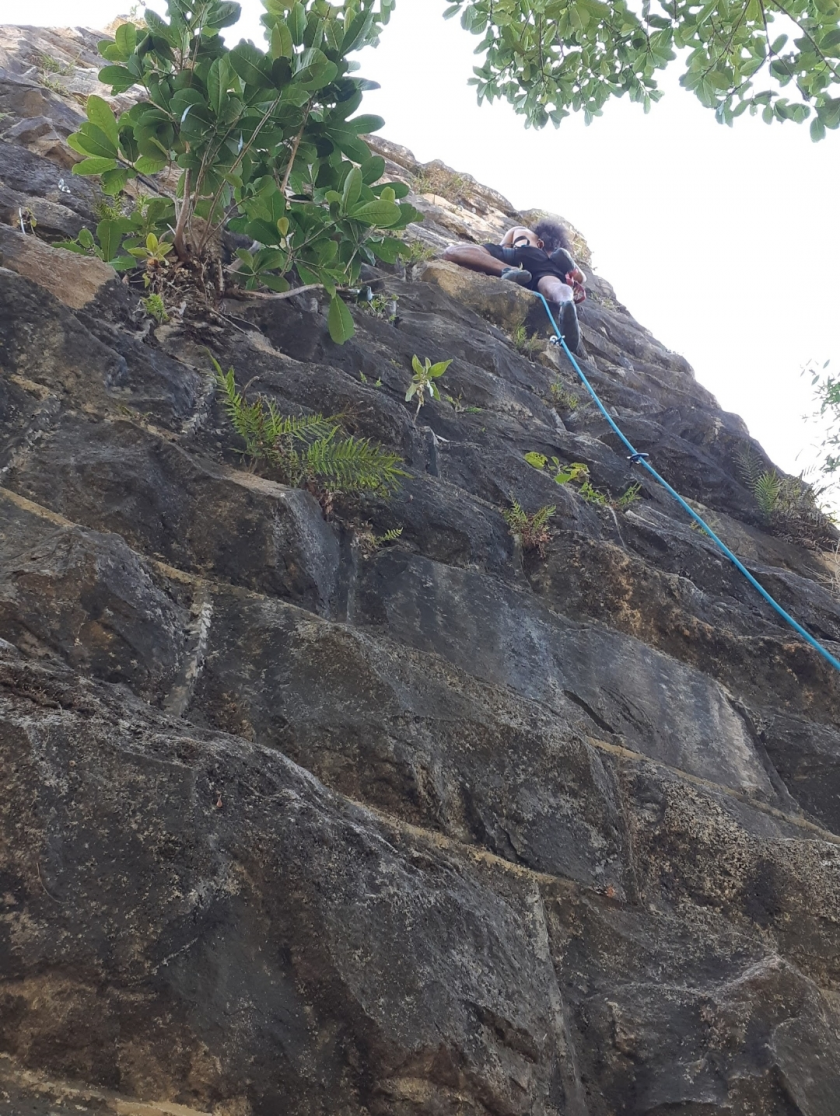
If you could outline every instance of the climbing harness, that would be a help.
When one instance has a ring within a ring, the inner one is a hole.
[[[601,413],[629,451],[629,460],[634,464],[641,464],[655,480],[670,494],[713,541],[723,553],[775,611],[824,658],[840,672],[840,661],[831,654],[792,617],[780,606],[709,526],[653,467],[648,460],[649,455],[636,450],[609,414],[568,347],[545,298],[541,293],[535,292],[542,302],[557,337],[551,339],[552,343],[560,345]]]

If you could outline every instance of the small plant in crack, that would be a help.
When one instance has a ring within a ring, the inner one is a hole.
[[[483,408],[473,405],[463,403],[463,393],[459,393],[457,398],[447,393],[444,398],[452,407],[456,413],[475,414],[482,413]]]
[[[162,296],[156,293],[153,293],[140,300],[140,305],[147,316],[153,319],[159,324],[164,324],[170,321]]]
[[[641,498],[641,484],[632,483],[619,497],[613,497],[608,493],[595,487],[590,480],[590,472],[586,463],[574,462],[563,466],[557,457],[549,458],[537,452],[529,452],[524,455],[527,462],[540,471],[547,471],[558,485],[572,484],[586,502],[616,510],[624,511]]]
[[[56,78],[70,76],[75,70],[75,63],[62,63],[52,56],[42,52],[39,56],[39,81],[41,85],[53,92],[62,95],[67,93],[66,87]]]
[[[254,465],[266,465],[280,482],[312,491],[326,507],[330,505],[332,495],[367,492],[387,495],[394,491],[406,475],[400,458],[370,440],[345,434],[337,418],[315,414],[299,416],[282,415],[272,401],[258,397],[252,401],[246,400],[236,385],[233,367],[226,374],[212,357],[214,380],[230,423],[245,445],[244,453]]]
[[[372,544],[375,549],[380,549],[391,544],[399,540],[403,533],[403,527],[391,529],[380,535],[372,534]]]
[[[536,551],[540,558],[545,558],[552,535],[547,523],[556,512],[556,505],[545,505],[529,515],[517,501],[513,501],[512,508],[503,510],[502,514],[513,536],[518,539],[524,551]]]
[[[406,239],[404,242],[407,250],[403,252],[403,263],[408,267],[423,262],[427,262],[437,256],[437,250],[419,239]]]
[[[452,359],[433,364],[427,356],[423,364],[415,354],[412,359],[413,378],[405,397],[407,403],[416,397],[417,405],[414,417],[415,424],[421,408],[426,401],[426,393],[432,399],[440,400],[441,396],[436,381],[442,377],[452,363]]]
[[[400,297],[386,293],[373,294],[369,299],[361,301],[360,304],[368,313],[377,318],[391,322],[395,321],[397,316],[397,305]]]
[[[567,412],[573,412],[577,410],[580,405],[580,398],[576,393],[570,390],[559,380],[554,380],[551,384],[549,388],[552,406],[558,411]]]
[[[534,356],[545,349],[546,339],[537,335],[529,334],[524,325],[519,325],[510,334],[511,341],[515,349],[521,354],[533,360]]]
[[[429,194],[442,197],[454,203],[461,199],[468,186],[467,180],[462,176],[441,166],[430,165],[423,168],[413,181],[412,189],[415,194]]]
[[[820,505],[820,493],[806,482],[803,475],[796,477],[779,474],[775,468],[767,469],[762,459],[748,444],[736,451],[736,462],[743,481],[750,490],[768,529],[774,534],[800,542],[804,545],[814,547],[824,545],[834,539],[832,517]]]

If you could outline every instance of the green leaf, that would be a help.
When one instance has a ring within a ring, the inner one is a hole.
[[[168,160],[162,157],[158,158],[144,155],[139,157],[134,164],[136,170],[141,174],[150,175],[156,174],[162,171],[168,164]]]
[[[303,4],[299,2],[295,2],[291,7],[287,20],[288,27],[295,45],[301,45],[306,31],[306,13]]]
[[[390,201],[391,199],[392,194],[394,199],[401,199],[406,197],[411,191],[407,184],[399,182],[391,182],[389,183],[382,183],[372,187],[373,193],[378,196],[382,196],[387,192]]]
[[[810,137],[813,142],[818,142],[825,138],[826,132],[825,124],[818,117],[814,117],[811,122],[810,127]]]
[[[389,264],[394,264],[400,255],[407,253],[408,249],[404,242],[392,237],[386,237],[380,241],[374,240],[368,241],[368,245],[372,248],[376,256],[380,259]]]
[[[271,29],[270,42],[270,56],[274,59],[281,57],[291,59],[294,55],[294,46],[291,32],[285,21],[281,20]]]
[[[147,27],[152,34],[165,41],[170,47],[177,47],[179,37],[177,29],[173,28],[153,10],[146,8],[144,17]]]
[[[354,335],[355,327],[352,316],[341,298],[337,294],[331,299],[328,321],[328,330],[333,341],[337,344],[342,344]]]
[[[233,0],[223,0],[214,4],[211,9],[211,14],[208,20],[208,26],[217,29],[222,29],[236,24],[241,19],[241,5]]]
[[[123,57],[128,57],[133,53],[136,47],[137,33],[137,29],[133,23],[127,22],[117,27],[115,34],[115,43],[120,52]]]
[[[92,157],[83,160],[73,166],[71,173],[84,176],[102,174],[108,171],[117,169],[117,161],[113,159],[98,157]]]
[[[532,451],[524,455],[524,460],[538,470],[543,470],[548,463],[548,459],[545,455]]]
[[[351,21],[343,39],[341,51],[344,56],[364,45],[371,33],[373,25],[373,12],[366,13],[362,12]]]
[[[369,134],[379,130],[386,124],[382,117],[371,114],[367,114],[346,121],[344,125],[357,135]]]
[[[135,84],[136,79],[125,67],[116,65],[110,65],[100,69],[98,77],[103,84],[112,86],[112,89],[115,94],[126,91]]]
[[[115,196],[122,191],[130,175],[128,168],[120,168],[113,170],[107,171],[102,174],[101,183],[102,190],[106,195]]]
[[[102,40],[97,43],[97,48],[100,55],[107,60],[113,62],[119,62],[124,60],[124,56],[115,42],[108,40]],[[63,241],[60,246],[64,246]]]
[[[350,171],[346,178],[341,202],[342,212],[346,214],[354,207],[359,200],[362,187],[362,173],[359,167],[354,166]]]
[[[315,62],[298,71],[294,76],[294,83],[307,90],[312,91],[324,88],[335,80],[338,70],[334,63],[327,60]]]
[[[207,80],[207,92],[209,104],[216,116],[221,116],[223,107],[227,98],[227,89],[232,77],[232,69],[226,56],[221,56],[212,62]]]
[[[398,206],[392,202],[382,201],[375,201],[363,204],[352,211],[351,215],[354,220],[358,220],[372,226],[386,228],[395,224],[400,218],[401,214]]]
[[[116,151],[118,145],[118,127],[114,112],[104,99],[95,95],[91,95],[86,102],[86,109],[88,120],[102,131]],[[134,25],[121,25],[125,27]]]
[[[116,144],[112,143],[106,134],[94,124],[87,121],[81,125],[80,131],[67,138],[70,146],[81,154],[97,156],[107,158],[116,158],[118,154]]]
[[[108,262],[117,255],[124,233],[124,223],[118,220],[106,220],[100,221],[97,226],[96,233],[102,253],[102,259]]]
[[[286,279],[279,275],[260,274],[260,282],[271,290],[279,293],[283,293],[291,289],[290,283]]]
[[[285,270],[288,265],[288,255],[284,250],[273,248],[264,248],[259,251],[254,259],[254,269],[259,272],[265,270]]]
[[[85,249],[80,244],[73,241],[66,241],[59,241],[54,243],[52,247],[61,248],[79,254],[87,254]]]
[[[265,245],[276,245],[280,243],[282,237],[278,230],[276,225],[269,222],[261,218],[249,222],[246,227],[246,233],[259,243]]]
[[[385,160],[380,156],[373,156],[361,164],[362,177],[365,184],[370,185],[376,182],[384,175],[386,167]]]
[[[252,86],[258,89],[264,89],[272,87],[272,82],[265,65],[265,55],[249,42],[243,40],[231,50],[227,56],[233,69],[246,85]]]

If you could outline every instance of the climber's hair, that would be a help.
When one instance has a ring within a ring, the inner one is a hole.
[[[557,223],[549,221],[542,221],[535,226],[533,231],[544,243],[544,250],[550,254],[559,249],[571,250],[571,245],[569,237],[565,229]]]

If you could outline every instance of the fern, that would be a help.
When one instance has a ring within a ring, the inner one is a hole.
[[[746,443],[738,448],[735,455],[737,467],[742,479],[747,487],[753,492],[762,475],[766,473],[765,465],[763,460],[750,444]]]
[[[774,469],[773,471],[762,473],[755,481],[752,487],[754,497],[762,514],[769,518],[777,511],[782,490],[782,480]]]
[[[376,550],[398,540],[402,536],[404,528],[392,528],[381,535],[372,535],[372,544]]]
[[[752,494],[769,530],[774,534],[794,540],[805,546],[818,547],[831,542],[834,537],[834,523],[832,518],[820,504],[820,494],[804,478],[781,475],[774,469],[767,470],[761,457],[749,446],[743,446],[735,455],[742,478]]]
[[[502,514],[513,536],[519,539],[523,550],[536,550],[541,558],[545,558],[547,546],[551,539],[551,533],[547,525],[549,520],[556,512],[556,505],[546,505],[529,515],[515,499],[511,508],[503,510]]]
[[[399,486],[400,478],[407,475],[400,467],[401,459],[369,440],[342,435],[337,420],[320,415],[286,416],[280,413],[273,402],[259,398],[249,403],[237,389],[233,367],[226,374],[213,357],[214,379],[226,413],[233,428],[245,445],[244,453],[256,463],[264,462],[274,469],[285,483],[295,486],[310,484],[317,489],[346,493],[365,491],[387,494]]]
[[[338,429],[334,428],[328,436],[320,438],[309,446],[304,458],[306,470],[310,477],[333,491],[350,492],[367,491],[390,492],[399,486],[400,478],[408,474],[399,468],[401,461],[398,455],[386,451],[367,439],[361,439],[350,436],[342,438],[338,437]]]

